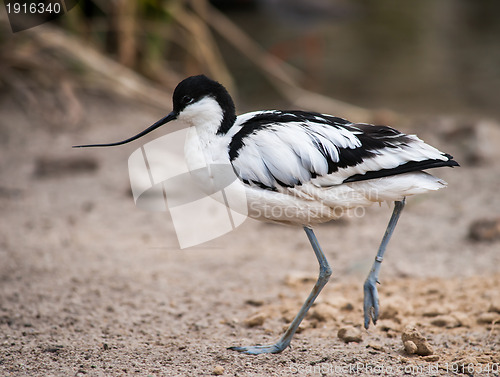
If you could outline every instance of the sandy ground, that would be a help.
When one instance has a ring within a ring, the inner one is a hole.
[[[475,219],[500,217],[500,163],[468,164],[458,144],[429,127],[421,130],[437,146],[452,153],[463,165],[458,169],[442,169],[435,173],[450,183],[448,189],[409,200],[383,262],[380,290],[382,320],[368,331],[362,329],[362,285],[392,210],[387,205],[370,207],[364,216],[319,226],[316,233],[335,272],[288,349],[278,355],[245,356],[226,349],[230,346],[273,342],[279,338],[309,292],[317,275],[317,263],[303,230],[248,221],[233,232],[201,246],[180,251],[169,214],[143,212],[135,207],[130,192],[126,159],[142,142],[120,148],[96,150],[71,150],[71,144],[112,141],[131,136],[164,114],[102,98],[86,98],[84,123],[70,129],[46,125],[33,114],[26,114],[7,98],[2,99],[0,204],[2,216],[0,235],[0,376],[123,376],[228,375],[240,376],[333,375],[450,375],[499,376],[500,355],[500,243],[469,241],[469,226]],[[403,350],[402,333],[410,323],[428,340],[433,352],[430,356],[410,355]],[[358,333],[362,340],[346,343],[338,337],[339,330],[346,327]]]

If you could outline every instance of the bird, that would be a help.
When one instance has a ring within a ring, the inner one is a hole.
[[[280,353],[288,347],[301,322],[332,274],[332,270],[313,230],[314,225],[339,218],[344,210],[385,202],[394,203],[394,208],[374,261],[363,286],[364,327],[368,329],[371,322],[375,325],[379,316],[379,299],[377,287],[381,265],[388,244],[405,205],[406,197],[438,190],[448,184],[425,171],[432,168],[460,166],[450,154],[442,152],[413,135],[403,133],[389,126],[354,123],[340,117],[301,110],[265,110],[250,112],[237,116],[233,100],[223,85],[202,74],[185,78],[176,86],[172,97],[173,107],[170,113],[133,137],[114,143],[79,145],[73,147],[105,147],[122,145],[135,140],[168,123],[180,122],[182,126],[195,128],[199,143],[187,137],[185,148],[186,159],[189,167],[191,152],[198,148],[209,164],[229,164],[245,191],[249,217],[264,221],[303,227],[319,264],[318,278],[311,292],[284,334],[276,343],[267,345],[237,346],[228,348],[246,354]]]

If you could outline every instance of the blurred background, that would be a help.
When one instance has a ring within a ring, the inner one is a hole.
[[[117,94],[169,111],[169,93],[182,78],[202,72],[224,84],[236,98],[240,112],[264,108],[305,108],[368,121],[374,110],[388,109],[395,112],[415,115],[430,114],[448,114],[499,118],[500,114],[498,103],[500,83],[500,4],[494,0],[475,1],[471,0],[415,1],[386,0],[373,2],[361,0],[190,0],[112,0],[83,0],[65,15],[43,25],[13,35],[3,8],[1,24],[0,51],[1,92],[16,97],[21,105],[42,112],[50,100],[46,95],[72,97],[63,111],[71,122],[83,121],[84,111],[78,111],[79,96],[98,92],[104,95]],[[380,111],[375,120],[387,120]],[[54,117],[54,114],[42,114],[42,119]]]

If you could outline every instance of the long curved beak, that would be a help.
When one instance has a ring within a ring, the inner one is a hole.
[[[117,142],[105,144],[100,144],[78,145],[72,147],[74,148],[97,147],[106,147],[122,145],[128,143],[137,139],[149,133],[159,127],[171,121],[176,119],[178,114],[173,111],[163,118],[159,120],[145,130],[134,136],[125,140]]]

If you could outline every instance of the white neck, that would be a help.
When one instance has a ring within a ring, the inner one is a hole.
[[[178,115],[177,119],[188,126],[195,126],[200,137],[206,134],[206,136],[215,135],[222,122],[223,116],[223,110],[215,99],[211,97],[205,97],[200,100],[188,106]]]
[[[227,136],[216,134],[221,124],[223,117],[223,113],[222,109],[216,100],[211,97],[206,97],[186,107],[179,115],[177,119],[192,128],[188,132],[185,148],[185,154],[188,165],[191,170],[215,163],[229,163],[228,150],[229,141]]]

